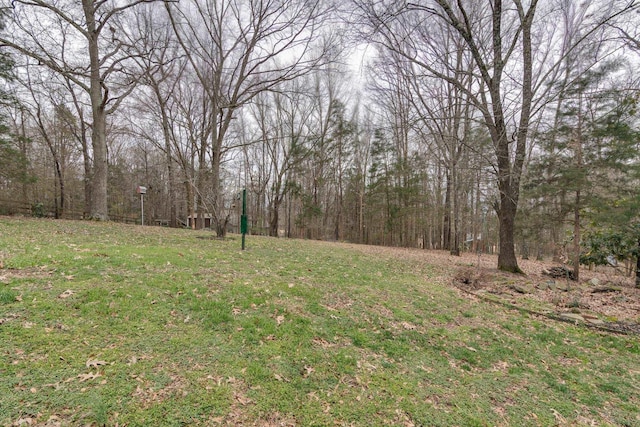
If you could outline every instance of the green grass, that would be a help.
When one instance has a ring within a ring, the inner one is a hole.
[[[0,218],[0,340],[0,425],[28,424],[115,426],[242,425],[361,426],[396,425],[461,426],[640,425],[640,345],[637,337],[609,335],[567,324],[543,320],[487,302],[466,299],[449,285],[448,268],[410,259],[396,257],[391,253],[367,254],[356,247],[330,243],[247,237],[248,250],[241,252],[239,239],[213,240],[210,233],[101,223]]]

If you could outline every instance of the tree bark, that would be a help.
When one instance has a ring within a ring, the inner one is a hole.
[[[169,208],[169,226],[173,228],[178,227],[177,208],[177,203],[174,162],[172,152],[173,152],[171,138],[171,126],[167,108],[167,100],[161,92],[160,86],[160,82],[156,79],[151,70],[147,70],[148,79],[158,104],[160,114],[163,138],[166,167],[167,171]]]
[[[442,249],[447,250],[451,250],[452,225],[451,227],[451,200],[452,186],[451,171],[447,169],[446,176],[446,185],[444,205],[443,209],[444,209],[443,223],[442,232],[442,236],[441,240],[442,244]]]
[[[385,14],[380,14],[377,9],[361,3],[361,7],[371,20],[376,33],[381,36],[380,43],[393,52],[434,76],[446,80],[468,96],[470,101],[480,110],[493,143],[499,193],[499,204],[496,208],[500,227],[500,253],[498,259],[498,268],[506,271],[521,272],[515,256],[515,217],[517,210],[521,179],[526,153],[526,146],[532,112],[533,92],[533,63],[531,30],[538,0],[531,0],[526,11],[521,0],[513,0],[513,8],[503,9],[503,0],[492,0],[489,7],[484,10],[467,7],[467,2],[447,0],[435,0],[439,8],[412,3],[401,8],[409,12],[421,12],[438,17],[453,31],[458,34],[476,65],[476,72],[452,76],[440,68],[444,60],[433,62],[433,58],[423,58],[415,53],[421,51],[421,46],[415,44],[413,33],[409,36],[402,29],[403,22],[399,21],[399,26]],[[511,117],[505,116],[508,111],[503,104],[505,70],[519,43],[522,50],[522,61],[517,65],[522,73],[519,118],[513,139],[506,134]],[[475,12],[485,15],[481,17],[491,23],[490,40],[481,36],[475,26],[479,19]],[[517,26],[508,32],[503,31],[503,20],[516,17],[507,14],[517,12]],[[467,80],[467,75],[478,75],[478,80],[474,86],[480,89],[476,92],[471,90]],[[404,15],[402,9],[397,15],[399,20]],[[424,40],[428,47],[432,40]]]
[[[278,237],[279,235],[278,231],[279,225],[279,215],[280,203],[275,201],[274,202],[271,211],[269,229],[269,235],[272,237]]]
[[[580,251],[581,235],[580,231],[581,221],[580,213],[581,207],[581,193],[580,188],[585,184],[581,173],[580,174],[579,180],[580,185],[576,191],[574,210],[574,252],[573,273],[577,282],[579,280],[580,264]],[[582,95],[580,92],[578,102],[578,123],[576,131],[576,136],[574,142],[576,146],[574,150],[576,167],[582,173],[583,164],[582,133]]]
[[[82,0],[82,4],[87,28],[86,34],[90,64],[90,82],[89,93],[91,101],[92,117],[92,130],[93,170],[92,168],[90,218],[98,220],[108,220],[108,204],[107,197],[108,169],[106,135],[106,120],[105,97],[101,73],[98,40],[100,35],[95,17],[94,1],[90,0]]]
[[[640,288],[640,237],[638,240],[638,254],[636,258],[636,273],[635,284],[636,288]]]
[[[66,87],[67,87],[71,95],[75,111],[78,117],[78,126],[75,131],[77,139],[80,145],[83,159],[83,190],[84,194],[83,215],[83,219],[87,219],[90,218],[92,194],[91,178],[92,172],[92,162],[89,150],[89,144],[87,140],[87,124],[84,117],[83,109],[71,82],[68,78],[65,78]]]
[[[579,280],[580,266],[580,241],[581,237],[580,232],[580,212],[581,194],[580,190],[577,190],[574,208],[574,224],[573,249],[574,253],[573,256],[573,274],[577,282]]]
[[[165,150],[165,158],[168,176],[168,185],[169,209],[170,214],[169,223],[170,227],[178,227],[177,211],[177,207],[176,205],[177,201],[175,183],[175,171],[173,162],[172,149],[169,125],[169,121],[168,119],[165,105],[161,105],[162,124]],[[159,101],[161,98],[159,92],[156,90]]]
[[[514,273],[523,273],[518,265],[515,253],[515,242],[514,238],[515,232],[515,220],[517,205],[508,195],[508,190],[501,191],[500,200],[500,206],[498,210],[499,230],[499,242],[500,244],[498,256],[498,269]]]

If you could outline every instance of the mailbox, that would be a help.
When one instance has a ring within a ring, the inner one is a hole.
[[[143,186],[138,186],[137,189],[137,193],[142,195],[147,193],[147,188]]]

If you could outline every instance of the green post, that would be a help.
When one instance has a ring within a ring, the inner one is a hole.
[[[241,222],[242,244],[242,250],[245,250],[245,236],[247,232],[247,226],[246,203],[246,189],[243,189],[242,194],[242,209]]]

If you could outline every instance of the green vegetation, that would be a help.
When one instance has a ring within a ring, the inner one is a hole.
[[[640,346],[637,337],[608,335],[563,323],[547,322],[507,308],[465,298],[449,285],[446,268],[395,256],[391,253],[366,254],[356,247],[330,243],[249,237],[247,251],[241,252],[239,238],[213,240],[210,233],[103,223],[0,218],[0,405],[0,425],[24,424],[161,426],[238,424],[253,425],[433,425],[637,425],[640,421]]]

